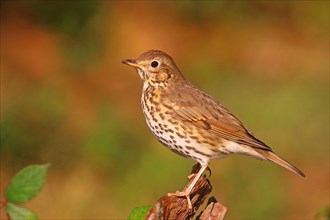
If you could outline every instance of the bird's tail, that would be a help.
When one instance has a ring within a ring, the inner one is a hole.
[[[280,157],[271,151],[267,151],[259,149],[255,150],[260,154],[266,159],[275,163],[297,174],[301,176],[302,177],[306,178],[305,174],[300,170],[296,167]]]

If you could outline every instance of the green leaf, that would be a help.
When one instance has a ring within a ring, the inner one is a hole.
[[[15,220],[36,220],[38,219],[36,215],[30,210],[26,208],[12,204],[8,203],[5,208],[10,218],[10,219]]]
[[[143,206],[141,207],[137,207],[132,210],[128,217],[128,220],[134,220],[141,219],[145,219],[146,216],[151,207],[152,206]]]
[[[6,201],[14,203],[21,203],[26,202],[36,196],[41,189],[44,184],[46,172],[49,166],[49,163],[44,165],[31,165],[26,167],[19,171],[11,181],[7,189],[6,194]]]

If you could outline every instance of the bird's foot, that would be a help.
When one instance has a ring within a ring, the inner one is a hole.
[[[190,194],[183,191],[182,192],[178,191],[174,192],[176,193],[168,193],[168,196],[173,196],[182,197],[186,197],[188,205],[188,207],[191,211],[192,209],[192,204],[190,198]]]

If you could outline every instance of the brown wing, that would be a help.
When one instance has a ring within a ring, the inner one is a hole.
[[[177,119],[185,123],[190,123],[198,128],[206,130],[228,140],[241,144],[247,145],[251,147],[268,151],[272,149],[252,135],[236,117],[232,115],[229,111],[214,99],[203,92],[198,90],[193,92],[188,94],[184,94],[184,98],[177,99],[173,111],[173,116]],[[180,97],[183,96],[181,93]]]

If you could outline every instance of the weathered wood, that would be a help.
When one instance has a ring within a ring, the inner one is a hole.
[[[195,215],[197,210],[203,203],[205,199],[210,193],[212,191],[212,187],[209,181],[204,174],[198,181],[192,190],[190,197],[192,205],[192,209],[188,209],[188,202],[186,197],[180,197],[173,195],[165,195],[159,199],[156,203],[148,213],[145,219],[150,220],[181,219],[191,219]],[[222,220],[226,212],[227,208],[216,202],[212,199],[212,203],[209,204],[200,216],[200,219],[217,219]],[[188,177],[191,182],[193,178],[198,171],[200,167],[197,163],[193,168],[190,176]]]
[[[213,197],[208,201],[208,205],[207,206],[198,217],[199,220],[223,220],[227,211],[227,207],[223,206],[223,205],[216,201],[214,197]]]

